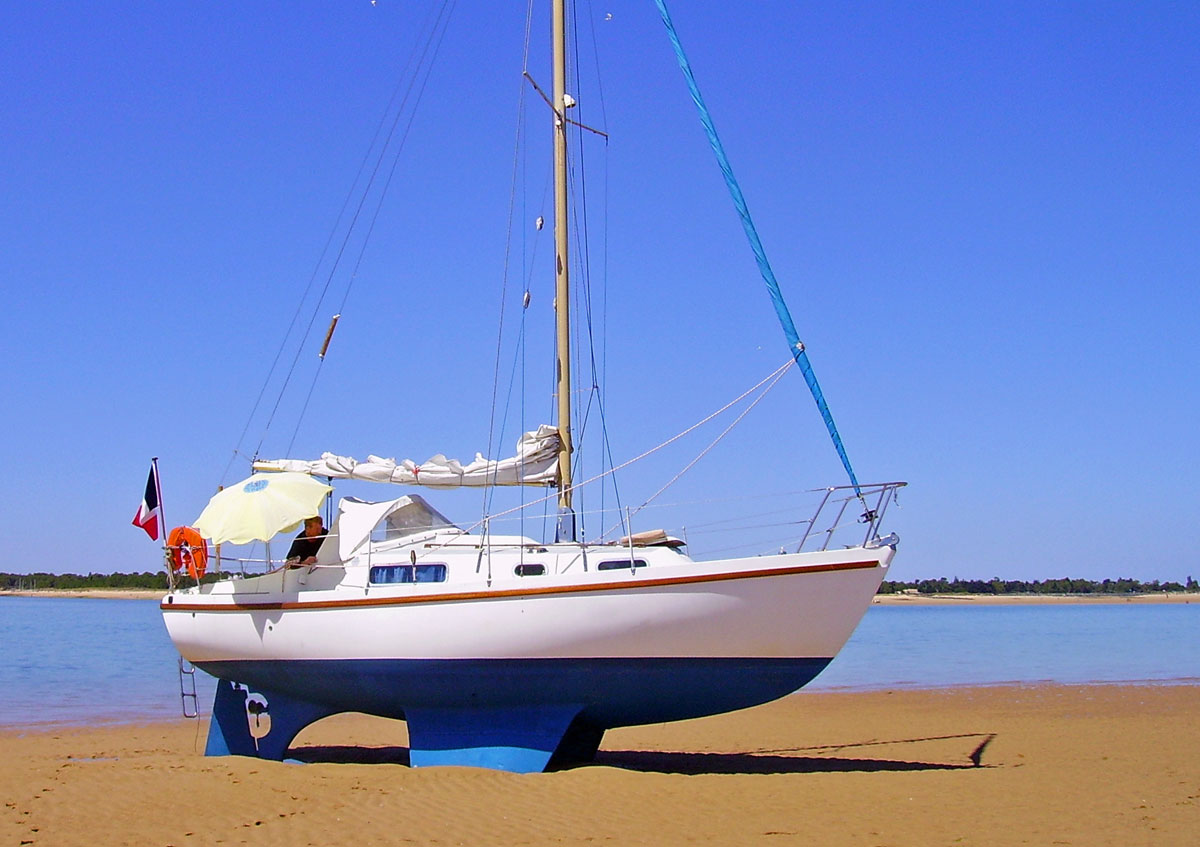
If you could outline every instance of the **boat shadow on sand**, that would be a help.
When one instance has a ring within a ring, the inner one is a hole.
[[[592,767],[610,767],[632,771],[695,775],[710,774],[762,774],[963,770],[996,766],[982,761],[985,750],[997,736],[994,732],[871,741],[833,746],[786,748],[748,752],[695,752],[632,750],[601,750],[591,762],[568,765],[561,770]],[[307,745],[290,749],[286,758],[301,763],[384,764],[409,765],[409,748],[404,746]],[[898,747],[918,755],[891,758],[845,755],[848,751],[873,747]],[[962,754],[944,756],[945,746],[939,744],[938,749],[949,762],[919,755],[921,749],[936,742],[961,742],[965,748]]]

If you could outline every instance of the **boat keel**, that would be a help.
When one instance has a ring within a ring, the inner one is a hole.
[[[527,774],[593,758],[604,731],[577,719],[583,704],[540,704],[487,707],[406,709],[405,713],[409,734],[411,767],[469,766]],[[218,679],[205,756],[237,755],[281,761],[298,733],[311,723],[344,710],[267,690],[253,690],[241,683]]]
[[[206,755],[239,755],[281,760],[298,732],[311,723],[336,713],[355,712],[408,721],[411,766],[462,765],[521,772],[535,772],[592,760],[606,729],[688,719],[750,707],[782,697],[806,684],[828,664],[829,658],[645,658],[486,660],[326,660],[203,663],[196,665],[219,679]],[[248,685],[230,679],[252,680]]]
[[[412,767],[445,766],[472,766],[522,773],[540,772],[546,769],[555,753],[567,737],[573,721],[582,708],[581,704],[559,705],[540,704],[536,705],[498,707],[414,709],[406,710],[410,744],[410,763]]]

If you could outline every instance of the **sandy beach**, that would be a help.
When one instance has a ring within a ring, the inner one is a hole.
[[[9,731],[0,734],[1,844],[64,845],[598,844],[1055,845],[1195,844],[1200,810],[1200,741],[1193,729],[1200,706],[1200,686],[1001,686],[923,691],[800,694],[753,710],[687,722],[610,731],[596,763],[550,774],[519,775],[460,768],[407,769],[403,724],[355,715],[333,717],[306,729],[292,747],[299,764],[202,756],[206,723],[186,721],[140,726]]]
[[[6,589],[0,591],[0,597],[10,596],[15,597],[85,598],[102,599],[159,599],[166,594],[166,590],[130,589],[34,589],[30,590],[22,589]]]

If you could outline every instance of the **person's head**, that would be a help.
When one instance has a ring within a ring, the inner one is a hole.
[[[306,518],[304,522],[304,531],[306,535],[311,536],[322,534],[324,530],[322,518],[318,515],[310,518]]]

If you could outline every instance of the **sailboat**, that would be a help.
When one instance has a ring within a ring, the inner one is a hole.
[[[827,488],[795,551],[702,561],[687,556],[685,541],[661,531],[633,532],[612,543],[577,539],[572,461],[567,159],[566,18],[563,0],[552,7],[553,85],[549,94],[554,135],[557,423],[524,433],[512,458],[463,463],[440,456],[421,464],[369,456],[364,462],[330,453],[318,459],[259,460],[234,495],[246,498],[224,516],[241,517],[251,501],[307,477],[318,502],[329,488],[318,480],[365,480],[415,487],[535,485],[555,489],[557,520],[553,541],[457,526],[421,495],[410,492],[375,503],[344,496],[314,564],[210,582],[178,580],[160,603],[166,629],[182,657],[218,679],[206,752],[282,759],[302,728],[329,715],[351,711],[407,721],[411,765],[468,765],[528,773],[593,757],[609,728],[689,719],[755,706],[795,692],[820,673],[845,644],[865,613],[896,552],[897,537],[880,533],[885,513],[903,483],[851,484]],[[257,537],[219,528],[207,509],[195,526],[211,542],[238,542]],[[291,528],[317,510],[312,503],[287,510],[267,532]],[[802,346],[789,335],[789,350],[815,390]],[[822,397],[814,392],[846,467],[850,470]],[[856,534],[851,544],[834,543],[848,524]]]

